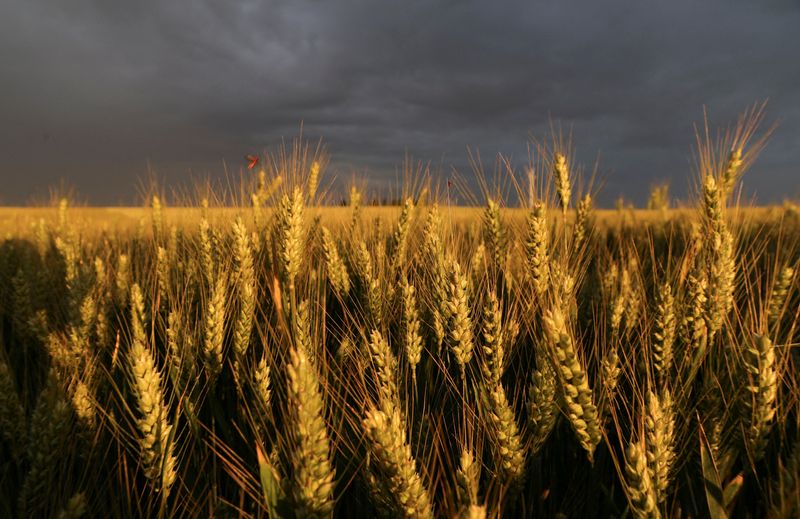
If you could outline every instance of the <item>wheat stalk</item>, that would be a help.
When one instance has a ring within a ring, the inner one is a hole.
[[[487,419],[487,423],[493,442],[494,459],[497,471],[503,481],[511,485],[518,485],[524,474],[525,452],[523,448],[518,426],[513,410],[509,403],[502,384],[486,381],[485,392],[483,396],[484,409]]]
[[[338,247],[331,233],[327,228],[322,227],[323,246],[326,262],[327,272],[329,281],[335,292],[340,298],[344,298],[349,294],[351,283],[347,268],[339,253]]]
[[[379,386],[379,392],[381,401],[390,402],[394,405],[399,405],[399,394],[397,386],[397,363],[389,345],[384,336],[379,331],[374,330],[371,335],[368,345],[373,368],[378,378]]]
[[[740,175],[741,169],[743,162],[743,151],[741,147],[736,147],[730,151],[726,165],[723,174],[721,182],[721,188],[723,199],[727,199],[732,191],[737,180]]]
[[[156,255],[157,284],[158,286],[160,303],[162,307],[167,307],[170,283],[170,264],[169,255],[166,249],[158,245]]]
[[[151,200],[152,213],[151,214],[152,218],[153,240],[156,243],[160,243],[163,236],[164,221],[163,220],[163,210],[160,198],[154,194]]]
[[[708,296],[708,302],[707,321],[710,339],[721,329],[723,322],[733,303],[734,282],[736,271],[733,236],[728,229],[724,219],[724,199],[713,176],[707,175],[703,187],[705,213],[709,227],[706,242],[706,248],[709,255]]]
[[[117,265],[115,279],[116,297],[120,305],[125,305],[128,299],[131,282],[130,263],[129,256],[125,254],[119,254],[117,261]]]
[[[303,225],[303,192],[299,187],[295,187],[291,197],[284,194],[278,211],[278,227],[281,264],[283,274],[289,287],[289,292],[294,294],[295,279],[303,263],[303,248],[305,244],[305,237]]]
[[[502,268],[505,250],[504,245],[505,238],[502,223],[500,217],[500,208],[495,200],[488,198],[487,203],[483,215],[483,236],[492,264],[496,268]]]
[[[250,345],[257,295],[256,278],[253,263],[253,255],[249,236],[242,220],[238,217],[233,227],[234,241],[234,264],[239,305],[239,310],[234,326],[233,349],[238,363],[244,358]]]
[[[654,321],[653,340],[653,364],[660,381],[669,381],[669,374],[673,364],[674,358],[673,345],[675,337],[676,320],[674,310],[674,298],[669,284],[665,281],[656,293],[657,300],[656,313]]]
[[[555,152],[553,162],[553,171],[556,188],[564,217],[566,218],[566,213],[570,205],[571,189],[569,174],[569,169],[566,156],[559,152]]]
[[[582,447],[587,451],[588,456],[591,461],[595,450],[601,439],[601,429],[597,409],[593,401],[592,391],[589,386],[586,372],[579,360],[573,340],[567,328],[562,312],[557,306],[552,309],[547,310],[543,316],[543,323],[546,335],[557,366],[561,388],[561,395],[566,406],[566,413]]]
[[[216,273],[216,264],[214,252],[215,246],[210,225],[206,217],[204,215],[200,220],[199,230],[200,246],[200,263],[203,275],[207,285],[212,287]]]
[[[468,281],[457,261],[452,260],[450,274],[446,288],[447,294],[445,305],[447,312],[447,328],[449,336],[451,350],[464,378],[466,366],[471,360],[474,346],[473,337],[472,322],[468,300]]]
[[[220,275],[214,280],[211,293],[206,303],[204,319],[205,323],[203,347],[203,358],[210,377],[215,378],[220,372],[222,368],[225,319],[225,308],[227,285],[226,275]]]
[[[776,412],[776,404],[778,388],[778,377],[774,347],[769,338],[763,335],[756,335],[743,351],[743,358],[744,366],[750,380],[745,399],[745,407],[749,412],[749,425],[746,436],[748,446],[756,460],[762,457]]]
[[[787,266],[782,269],[778,278],[775,282],[769,301],[768,314],[768,324],[771,330],[779,323],[784,306],[786,302],[789,291],[795,272],[793,267]]]
[[[528,271],[531,277],[536,294],[540,297],[547,291],[549,280],[549,260],[548,256],[549,242],[549,235],[546,217],[546,209],[543,203],[537,201],[527,217],[527,233],[526,248],[528,264]]]
[[[591,196],[588,192],[580,201],[576,209],[576,217],[573,235],[573,246],[578,250],[584,243],[590,230],[590,224],[592,209],[592,201]]]
[[[707,282],[704,276],[698,277],[691,273],[688,279],[688,307],[685,312],[683,320],[683,327],[685,331],[685,343],[691,346],[693,350],[701,353],[705,350],[708,339],[708,327],[706,323],[705,316],[707,298],[706,294]]]
[[[172,428],[168,418],[168,411],[164,396],[164,386],[154,358],[147,346],[142,319],[144,308],[143,298],[138,283],[131,286],[131,324],[133,331],[132,341],[128,355],[130,381],[137,403],[140,416],[136,421],[140,434],[139,440],[141,459],[145,475],[165,496],[170,490],[177,477]]]
[[[379,475],[386,483],[389,493],[388,498],[394,507],[394,514],[401,517],[412,518],[433,518],[433,512],[429,494],[416,470],[416,464],[411,452],[411,448],[406,439],[406,433],[400,411],[396,406],[388,405],[385,410],[369,409],[363,421],[363,426],[368,442],[368,448],[377,466]]]
[[[648,392],[646,407],[645,425],[646,439],[646,455],[650,480],[659,503],[664,502],[667,496],[675,455],[675,422],[672,398],[668,390],[664,390],[660,396],[652,392]]]
[[[396,269],[405,264],[408,252],[410,231],[415,208],[412,197],[407,197],[404,202],[403,208],[400,215],[394,237],[395,249],[393,263]]]
[[[544,363],[541,367],[533,372],[531,383],[528,390],[528,399],[527,404],[530,438],[531,438],[529,451],[531,455],[537,454],[547,440],[556,423],[558,417],[557,412],[556,392],[557,382],[555,374],[549,363]]]
[[[650,478],[650,474],[647,468],[647,462],[642,444],[638,442],[629,444],[625,452],[625,482],[627,491],[631,504],[631,509],[635,517],[640,518],[656,519],[661,517],[657,504],[656,493]]]
[[[315,196],[317,191],[321,166],[320,162],[315,160],[311,164],[308,181],[308,200],[310,204],[313,204]]]
[[[330,461],[330,445],[324,419],[324,404],[320,390],[318,376],[305,351],[311,345],[298,343],[290,352],[290,362],[287,367],[289,420],[287,424],[291,431],[292,447],[290,457],[293,473],[293,477],[290,485],[297,513],[302,517],[326,517],[331,515],[333,507],[334,470]]]
[[[462,451],[459,461],[459,465],[456,474],[456,481],[457,485],[456,490],[460,512],[459,516],[463,519],[481,519],[486,517],[486,507],[478,504],[478,498],[480,474],[480,464],[478,463],[470,450],[465,448]]]
[[[403,342],[407,360],[412,369],[412,379],[416,381],[416,367],[419,363],[421,359],[422,349],[422,337],[420,333],[420,326],[419,313],[417,308],[416,293],[415,287],[409,283],[405,277],[401,281],[401,287],[403,299]]]
[[[491,289],[488,293],[488,300],[485,306],[483,317],[482,336],[483,334],[484,370],[484,375],[487,381],[492,387],[499,383],[503,373],[505,353],[504,350],[504,333],[502,319],[502,314],[496,294]]]
[[[39,396],[30,420],[30,429],[27,438],[27,456],[29,468],[19,493],[18,502],[20,517],[32,517],[43,513],[42,508],[46,506],[47,500],[43,499],[53,484],[53,476],[59,472],[60,460],[71,430],[71,409],[55,373],[51,370],[48,375],[46,384]]]

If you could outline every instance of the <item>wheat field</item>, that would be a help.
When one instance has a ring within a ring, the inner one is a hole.
[[[167,207],[164,193],[151,193],[145,208],[80,208],[63,198],[52,207],[0,209],[0,515],[7,517],[711,517],[797,517],[800,511],[800,395],[797,346],[800,341],[800,212],[794,207],[750,208],[737,203],[737,185],[759,149],[747,124],[726,138],[698,141],[693,203],[680,209],[595,210],[591,190],[580,190],[570,148],[560,139],[539,150],[537,163],[505,189],[483,188],[480,208],[450,206],[429,179],[409,179],[398,207],[369,207],[362,188],[352,187],[346,207],[322,204],[323,151],[299,144],[265,160],[266,170],[243,186],[239,205],[223,207],[212,198],[199,198],[193,207]]]

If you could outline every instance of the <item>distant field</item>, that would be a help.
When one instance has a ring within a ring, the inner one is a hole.
[[[76,224],[87,231],[124,232],[136,230],[142,222],[150,218],[151,209],[144,207],[78,207],[70,209],[71,217]],[[623,220],[631,224],[657,222],[666,220],[693,217],[696,212],[694,208],[681,208],[664,211],[640,209],[594,209],[593,214],[598,225],[614,225]],[[0,234],[24,232],[41,219],[52,221],[58,217],[58,207],[0,207]],[[164,215],[171,223],[183,228],[196,225],[203,210],[197,207],[165,207]],[[784,206],[745,207],[737,210],[741,217],[753,221],[777,220],[788,214]],[[309,207],[307,213],[312,216],[320,215],[326,224],[350,219],[350,209],[346,207]],[[443,207],[442,211],[455,223],[469,223],[480,217],[483,207]],[[362,215],[369,220],[379,218],[387,222],[397,219],[401,211],[400,206],[364,206]],[[207,212],[210,220],[222,222],[230,221],[237,216],[247,218],[252,212],[252,208],[210,208]],[[528,210],[518,208],[501,209],[501,214],[511,222],[522,223]],[[574,219],[574,213],[569,213],[567,218]],[[559,214],[558,210],[552,209],[551,214]]]

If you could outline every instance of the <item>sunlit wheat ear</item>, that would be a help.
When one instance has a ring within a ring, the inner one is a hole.
[[[439,209],[438,204],[434,204],[430,209],[427,215],[424,229],[425,245],[429,252],[430,257],[436,261],[437,257],[439,262],[443,262],[445,253],[442,241],[443,226],[442,217]]]
[[[620,359],[616,347],[612,347],[602,358],[600,364],[600,371],[602,383],[602,388],[604,389],[609,400],[613,400],[616,393],[616,388],[621,374]]]
[[[382,411],[374,409],[367,411],[363,424],[371,456],[374,461],[379,477],[383,479],[388,490],[390,503],[394,506],[393,515],[408,518],[433,518],[433,511],[429,494],[416,470],[416,463],[412,455],[410,446],[407,442],[405,428],[399,409],[394,406],[383,406],[387,408]]]
[[[92,332],[95,326],[95,322],[97,314],[97,302],[96,298],[93,294],[89,293],[80,302],[76,314],[73,318],[73,323],[70,327],[69,335],[72,342],[80,347],[84,353],[88,352],[93,345],[93,341]]]
[[[534,371],[528,391],[528,398],[527,405],[529,426],[528,428],[531,440],[530,445],[530,454],[535,455],[539,452],[547,440],[556,423],[558,417],[557,412],[556,392],[557,384],[556,376],[549,363],[544,363],[541,367]]]
[[[30,421],[29,433],[27,437],[27,456],[29,467],[20,491],[18,502],[20,517],[35,517],[45,515],[41,507],[46,505],[47,499],[42,499],[51,488],[57,475],[72,424],[71,409],[55,373],[50,371],[46,384],[39,396]]]
[[[249,348],[253,325],[257,295],[256,279],[253,262],[253,254],[249,235],[240,217],[234,224],[233,230],[234,240],[234,263],[239,310],[235,320],[233,348],[237,363],[242,362]]]
[[[20,401],[13,373],[4,357],[0,354],[0,433],[9,446],[13,458],[17,463],[21,463],[24,450],[24,440],[26,436],[26,422],[25,411]]]
[[[76,372],[80,370],[83,359],[83,350],[80,344],[62,333],[56,332],[50,332],[46,339],[45,346],[50,358],[51,365],[62,372]]]
[[[601,439],[601,427],[596,406],[593,401],[593,397],[585,370],[581,364],[572,338],[567,327],[561,310],[557,306],[544,312],[543,319],[544,328],[553,357],[556,362],[561,389],[560,393],[566,407],[565,411],[582,447],[586,450],[591,462],[595,449]]]
[[[214,244],[210,226],[207,219],[204,215],[200,221],[199,231],[200,247],[200,259],[202,271],[208,286],[213,285],[216,272],[216,264],[214,252]]]
[[[675,418],[672,398],[668,390],[663,390],[660,396],[650,391],[647,396],[645,422],[646,442],[646,456],[650,479],[659,503],[666,501],[675,457]]]
[[[502,320],[502,314],[499,303],[494,291],[490,290],[488,294],[487,302],[484,309],[482,330],[483,340],[484,364],[484,375],[489,385],[494,386],[499,383],[503,373],[505,354],[504,332]]]
[[[145,476],[152,481],[156,488],[167,495],[176,479],[176,462],[172,430],[172,426],[169,421],[169,413],[164,396],[164,386],[154,359],[147,346],[143,323],[141,321],[143,310],[143,299],[138,284],[131,286],[131,326],[133,330],[132,342],[128,354],[128,361],[130,380],[140,416],[136,422],[140,435],[138,440],[140,448],[140,455]]]
[[[492,263],[497,268],[502,268],[505,253],[504,232],[500,216],[500,208],[496,201],[489,198],[483,213],[483,238]]]
[[[780,321],[782,313],[793,278],[795,271],[793,267],[787,266],[782,269],[778,278],[775,282],[769,301],[768,314],[768,322],[770,329],[774,328]]]
[[[627,303],[626,298],[630,292],[627,288],[629,287],[629,279],[627,270],[623,269],[619,288],[614,292],[612,297],[608,299],[609,305],[609,326],[612,337],[618,336],[622,322]]]
[[[313,161],[310,168],[308,180],[308,198],[309,204],[313,204],[316,194],[318,186],[319,181],[319,177],[321,169],[321,165],[319,161]]]
[[[670,380],[670,371],[673,365],[674,357],[673,347],[675,336],[676,324],[674,300],[669,283],[665,282],[656,293],[656,308],[653,332],[652,356],[654,369],[660,381],[664,382]]]
[[[161,200],[157,195],[153,195],[151,200],[152,214],[151,213],[152,219],[153,239],[155,243],[161,243],[164,236],[163,231],[164,227],[163,210]]]
[[[79,519],[86,516],[88,509],[85,493],[80,492],[73,495],[59,512],[56,516],[56,519]]]
[[[64,280],[69,293],[72,296],[76,294],[79,280],[79,272],[80,250],[76,244],[70,236],[64,237],[59,236],[54,240],[55,247],[62,259],[64,267]]]
[[[693,274],[690,274],[687,281],[687,293],[688,301],[686,301],[687,308],[684,309],[683,326],[685,337],[685,343],[691,346],[694,351],[701,352],[705,350],[708,339],[708,329],[705,318],[707,297],[706,298],[707,282],[704,275],[697,276]]]
[[[460,508],[459,517],[477,519],[486,517],[486,507],[479,505],[478,500],[479,486],[481,466],[469,449],[463,448],[460,458],[458,469],[456,473],[457,493],[458,503]]]
[[[290,352],[290,361],[287,367],[289,419],[287,425],[290,430],[291,450],[289,457],[293,472],[291,492],[298,514],[302,517],[327,517],[332,513],[333,504],[334,470],[330,461],[330,446],[325,421],[324,404],[317,374],[303,347],[294,347]]]
[[[159,297],[160,303],[162,307],[167,307],[170,287],[170,271],[169,256],[167,251],[163,246],[158,246],[156,254],[156,264]]]
[[[309,299],[304,299],[298,303],[292,318],[294,340],[298,347],[303,348],[308,358],[313,365],[317,366],[319,361],[317,357],[318,351],[312,339],[312,322],[313,316],[311,310],[311,303]]]
[[[619,264],[615,261],[611,261],[606,265],[605,265],[602,271],[600,283],[601,291],[604,299],[611,299],[616,289],[616,287],[619,281]]]
[[[254,391],[265,413],[270,409],[271,403],[271,391],[270,368],[267,363],[266,358],[262,357],[259,362],[255,367],[253,380],[254,384]]]
[[[211,378],[216,377],[222,369],[224,332],[225,324],[225,309],[227,286],[227,280],[225,275],[219,275],[214,281],[211,292],[206,302],[204,321],[203,359]]]
[[[138,283],[133,283],[130,288],[130,312],[131,344],[145,344],[146,340],[145,305],[144,297]]]
[[[402,322],[403,332],[403,343],[407,361],[412,371],[412,379],[416,380],[416,366],[420,363],[422,353],[423,341],[420,330],[421,327],[419,318],[419,314],[417,306],[416,291],[415,287],[409,283],[405,277],[401,281],[401,286],[403,301],[403,318]]]
[[[97,420],[97,412],[92,391],[83,380],[77,379],[73,384],[70,396],[73,409],[78,420],[82,427],[86,430],[94,430]]]
[[[278,234],[281,270],[290,292],[294,293],[295,280],[301,268],[305,242],[304,225],[304,202],[302,190],[297,186],[290,195],[283,195],[278,211]]]
[[[115,280],[116,297],[122,307],[127,303],[128,299],[131,280],[130,263],[129,256],[125,254],[120,254],[117,261]]]
[[[431,286],[433,294],[433,326],[435,333],[438,347],[441,348],[446,334],[445,328],[449,312],[447,305],[447,283],[448,269],[445,261],[446,257],[442,240],[443,227],[441,214],[436,203],[430,209],[427,215],[424,228],[424,247],[431,270]]]
[[[406,264],[408,252],[411,227],[415,209],[414,203],[412,197],[407,197],[404,202],[402,211],[398,220],[397,228],[394,235],[394,241],[395,247],[394,251],[393,266],[399,268]]]
[[[349,206],[351,214],[350,228],[350,232],[353,231],[360,221],[361,217],[361,208],[363,193],[354,185],[350,187],[349,196]]]
[[[486,272],[486,246],[482,240],[475,248],[474,252],[470,261],[470,267],[469,269],[471,273],[470,280],[470,293],[476,293],[483,282]]]
[[[592,209],[592,202],[591,195],[587,193],[580,201],[576,209],[576,217],[573,235],[573,245],[576,249],[581,247],[584,243],[590,230],[590,224]]]
[[[634,442],[629,444],[625,451],[625,482],[627,493],[631,503],[631,509],[635,517],[653,519],[661,517],[657,505],[657,497],[647,467],[647,462],[641,442]]]
[[[328,229],[324,227],[322,228],[323,246],[325,256],[327,273],[330,284],[336,294],[341,298],[345,298],[350,291],[351,282],[347,267],[340,255],[337,243]]]
[[[450,348],[464,378],[465,370],[472,357],[474,344],[473,337],[472,323],[468,298],[468,279],[462,272],[460,265],[455,260],[451,261],[450,273],[446,287],[447,293],[446,305],[448,318],[447,329],[449,337]]]
[[[754,459],[759,460],[763,455],[776,412],[776,405],[778,386],[778,376],[776,364],[775,348],[768,337],[761,335],[757,335],[747,345],[743,353],[744,365],[749,378],[748,391],[745,395],[745,407],[749,414],[748,421],[749,425],[746,436],[748,446]]]
[[[488,428],[493,441],[494,463],[496,472],[506,484],[513,485],[519,484],[524,472],[525,453],[513,409],[509,403],[504,389],[500,383],[493,384],[489,382],[485,387],[485,393],[482,400]]]
[[[553,160],[553,172],[556,189],[562,209],[565,216],[570,204],[571,190],[569,170],[566,157],[563,153],[555,152]]]
[[[177,393],[182,395],[190,380],[196,376],[195,361],[195,348],[188,336],[187,326],[179,310],[173,310],[168,314],[167,339],[167,345],[170,374]]]
[[[369,313],[373,326],[380,326],[383,319],[383,296],[379,278],[376,274],[375,268],[370,251],[364,241],[361,241],[356,252],[356,258],[357,270],[359,274],[362,292],[361,296]]]
[[[708,296],[708,303],[707,322],[709,330],[709,337],[713,337],[721,328],[724,320],[733,303],[734,281],[736,273],[736,266],[734,254],[734,242],[732,234],[728,229],[724,217],[724,201],[713,175],[707,175],[703,184],[704,208],[707,224],[707,231],[705,247],[709,257]]]
[[[380,401],[389,403],[392,405],[399,405],[399,394],[397,386],[398,373],[397,368],[397,362],[385,337],[379,331],[374,330],[371,334],[368,344],[368,348],[373,369],[377,376]]]
[[[722,177],[721,182],[721,188],[723,200],[727,199],[731,193],[740,175],[743,162],[743,151],[741,147],[737,147],[730,151]]]

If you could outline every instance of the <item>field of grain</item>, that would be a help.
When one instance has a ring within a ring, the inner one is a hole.
[[[733,201],[737,181],[752,157],[735,145],[723,154],[710,144],[701,149],[695,207],[642,211],[593,209],[590,194],[578,192],[568,153],[549,152],[513,209],[486,190],[483,208],[450,207],[424,186],[406,191],[402,207],[367,207],[357,186],[350,191],[349,207],[323,207],[318,204],[319,157],[290,154],[252,186],[251,206],[218,207],[201,200],[196,207],[168,207],[155,195],[145,208],[72,208],[66,199],[50,208],[0,208],[0,515],[7,517],[704,517],[796,517],[800,510],[800,396],[797,346],[800,341],[800,216],[794,207],[742,208]]]

